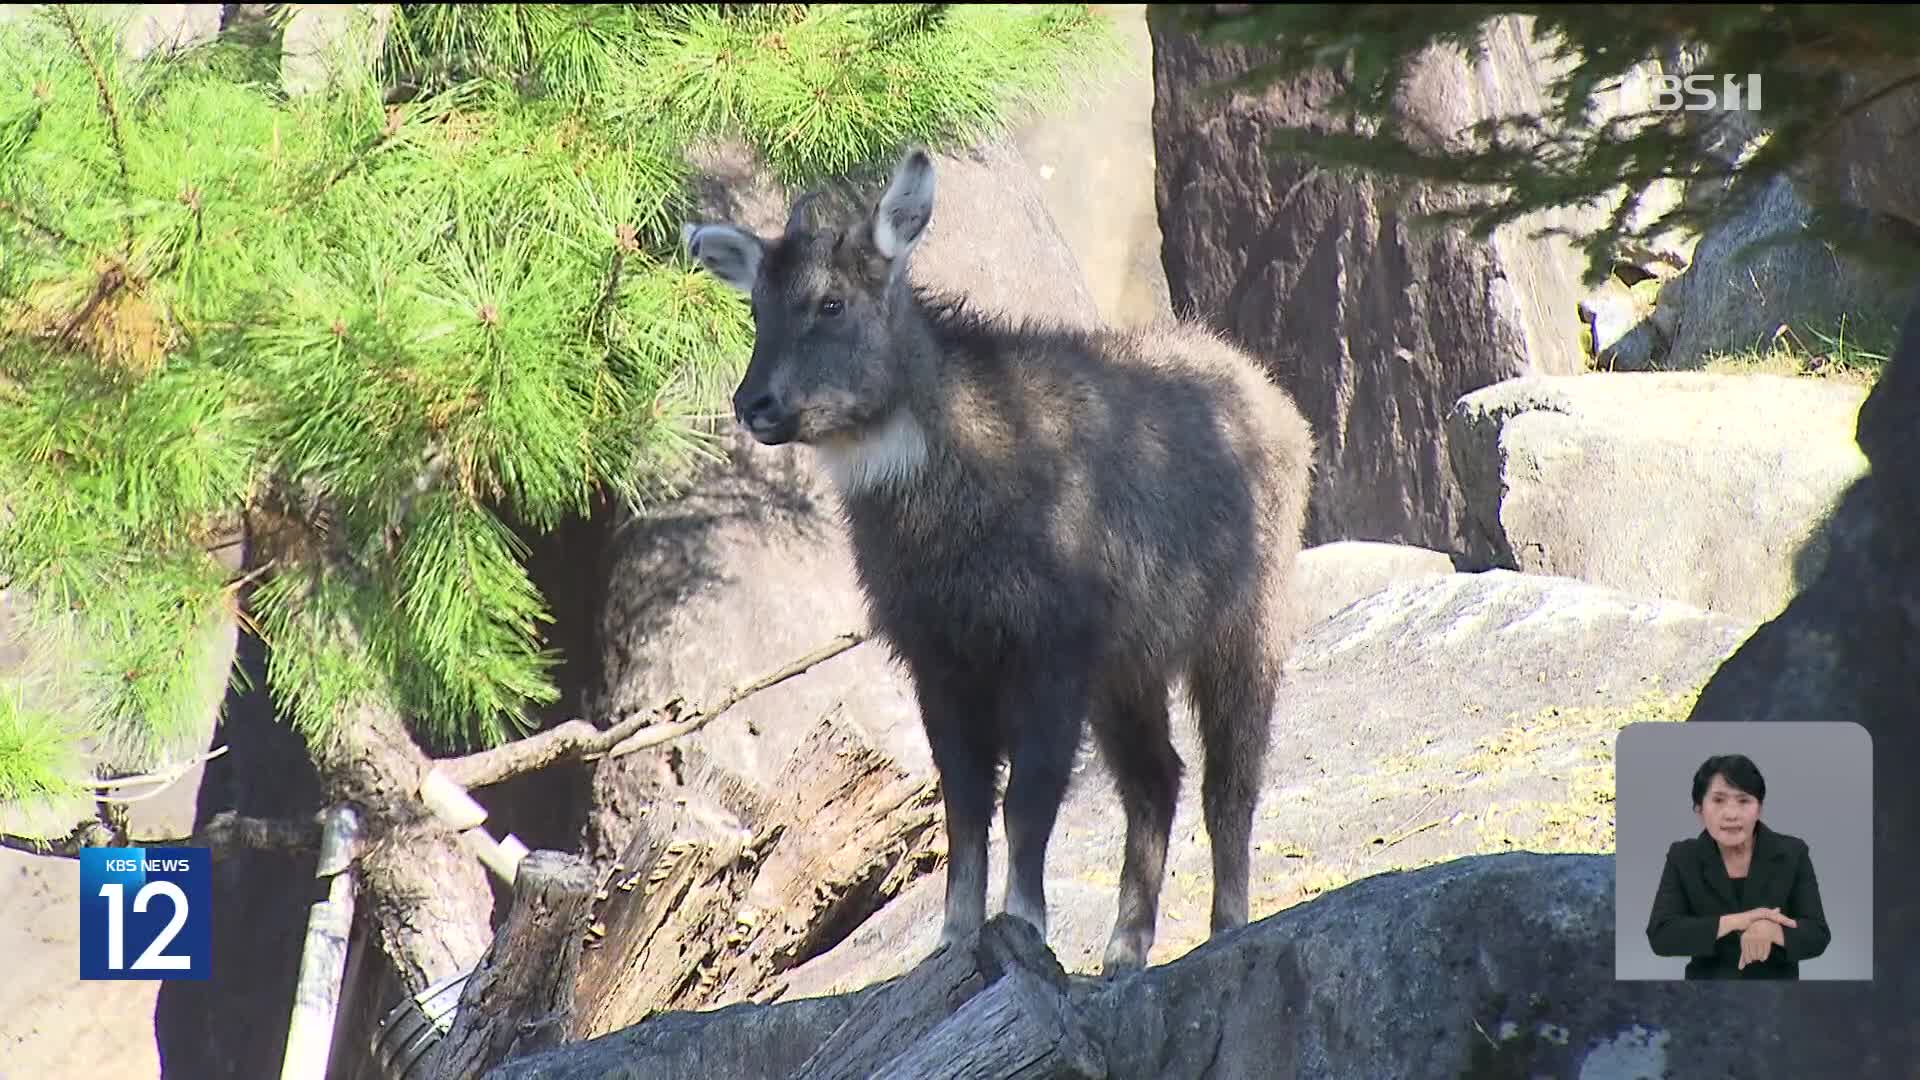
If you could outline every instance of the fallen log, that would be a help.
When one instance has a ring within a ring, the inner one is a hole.
[[[752,823],[736,835],[694,828],[671,807],[644,819],[620,857],[590,931],[593,948],[582,968],[581,1002],[590,1003],[575,1022],[575,1037],[591,1038],[630,1026],[658,1013],[771,1000],[784,989],[781,974],[823,952],[911,882],[938,867],[941,856],[940,801],[934,779],[911,776],[877,751],[835,712],[821,718],[771,788],[771,797],[754,801]]]

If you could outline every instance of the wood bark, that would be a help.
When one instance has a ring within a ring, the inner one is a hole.
[[[892,1080],[1103,1080],[1107,1075],[1106,1059],[1059,988],[1046,978],[1024,969],[1012,971],[968,1001],[911,1048],[874,1070],[862,1065],[857,1075],[886,1077]]]
[[[875,1076],[948,1076],[939,1060],[911,1054],[918,1045],[983,992],[1016,972],[1025,972],[1032,982],[1007,992],[944,1033],[930,1053],[951,1053],[961,1040],[994,1037],[994,1027],[1006,1021],[1005,1009],[1019,1007],[1039,991],[1063,996],[1067,976],[1034,927],[1022,920],[1002,914],[989,921],[975,937],[958,947],[942,948],[894,983],[867,997],[849,1018],[818,1047],[792,1080],[863,1080]],[[1050,1012],[1023,1025],[1015,1055],[1034,1055],[1041,1044],[1065,1044],[1064,999],[1056,1006],[1039,996]],[[923,1072],[899,1074],[890,1063],[900,1059]],[[976,1076],[1026,1075],[1011,1073],[969,1073]]]
[[[598,943],[583,963],[581,999],[591,1003],[576,1023],[576,1036],[590,1038],[628,1026],[660,1011],[704,1009],[742,1001],[767,1002],[784,988],[779,975],[823,951],[913,880],[937,867],[943,835],[936,781],[909,776],[832,712],[819,720],[763,802],[742,796],[737,803],[759,803],[751,825],[732,836],[711,830],[704,837],[671,807],[647,815],[620,858],[590,936]]]
[[[329,801],[349,802],[362,810],[368,841],[361,858],[362,902],[385,953],[410,993],[474,967],[489,946],[493,895],[484,868],[462,844],[457,833],[432,815],[416,795],[422,778],[432,764],[411,737],[399,715],[386,708],[365,707],[338,723],[331,739],[310,740],[310,749]]]
[[[207,847],[223,854],[239,849],[293,851],[312,851],[319,845],[320,827],[313,819],[273,819],[242,815],[229,810],[217,813],[188,836],[135,836],[116,839],[99,821],[84,822],[66,837],[53,840],[0,835],[0,847],[23,851],[30,854],[77,859],[85,848],[114,845],[148,847],[191,846]]]
[[[667,1015],[594,1040],[507,1062],[486,1076],[490,1080],[676,1080],[694,1075],[713,1080],[907,1080],[962,1077],[984,1080],[1103,1080],[1109,1075],[1108,1031],[1126,1027],[1128,1016],[1112,1008],[1077,1009],[1067,975],[1034,927],[1002,914],[958,947],[939,949],[901,978],[844,995]]]
[[[597,877],[591,863],[568,853],[544,850],[531,853],[518,865],[512,908],[489,949],[465,985],[452,1028],[440,1045],[430,1076],[441,1080],[467,1080],[503,1061],[562,1041],[571,1028],[582,936],[588,920]]]

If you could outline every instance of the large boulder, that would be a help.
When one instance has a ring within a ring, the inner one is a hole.
[[[1244,928],[1166,965],[1118,980],[1068,979],[1061,998],[1094,1051],[1094,1071],[1038,1073],[1129,1080],[1248,1080],[1270,1077],[1577,1077],[1594,1080],[1673,1076],[1844,1075],[1822,1068],[1835,1049],[1833,1039],[1804,1038],[1791,1024],[1807,987],[1781,984],[1713,988],[1676,982],[1616,982],[1612,975],[1613,861],[1606,856],[1515,853],[1372,878]],[[488,1080],[674,1080],[785,1080],[874,997],[892,989],[883,985],[842,996],[662,1016],[600,1038],[507,1062],[487,1074]],[[819,1075],[841,1075],[852,1062],[828,1060]]]
[[[1532,238],[1542,224],[1580,229],[1598,220],[1573,209],[1522,222],[1479,244],[1458,231],[1416,232],[1412,218],[1446,198],[1428,189],[1330,173],[1267,149],[1269,131],[1280,124],[1344,130],[1322,107],[1337,85],[1325,72],[1275,84],[1258,93],[1215,94],[1216,86],[1261,64],[1261,49],[1204,45],[1181,26],[1179,13],[1156,6],[1150,14],[1155,64],[1154,124],[1163,256],[1173,308],[1205,317],[1261,355],[1304,408],[1321,441],[1307,542],[1355,539],[1394,541],[1452,551],[1459,527],[1460,494],[1447,462],[1445,417],[1459,396],[1515,375],[1582,371],[1578,313],[1585,259],[1562,238]],[[1489,22],[1486,57],[1470,61],[1436,50],[1410,78],[1401,108],[1412,126],[1450,137],[1476,121],[1511,111],[1538,110],[1560,62],[1531,42],[1528,19],[1506,16]],[[1622,92],[1618,107],[1633,107],[1633,95]]]
[[[1601,356],[1604,367],[1685,370],[1711,366],[1720,356],[1764,352],[1781,343],[1804,355],[1822,352],[1821,335],[1880,344],[1900,322],[1901,271],[1887,272],[1884,260],[1911,268],[1910,253],[1920,241],[1920,174],[1911,136],[1920,108],[1920,89],[1911,86],[1885,93],[1910,72],[1899,65],[1848,71],[1842,77],[1843,100],[1875,99],[1870,106],[1837,118],[1787,174],[1768,179],[1700,235],[1686,234],[1685,246],[1657,253],[1682,255],[1683,269],[1676,277],[1654,253],[1622,252],[1625,259],[1666,280],[1652,314],[1610,331],[1618,346]],[[1736,108],[1684,114],[1699,149],[1723,170],[1735,171],[1771,136],[1761,113]],[[1663,66],[1678,75],[1719,72],[1703,46],[1675,43]],[[1693,203],[1728,192],[1728,179],[1702,179],[1686,188],[1685,199]]]
[[[1888,301],[1899,294],[1899,281],[1868,263],[1842,255],[1811,229],[1816,213],[1788,177],[1772,179],[1747,202],[1703,233],[1685,270],[1660,288],[1658,300],[1664,348],[1656,366],[1674,370],[1699,369],[1724,356],[1767,352],[1780,342],[1804,351],[1822,348],[1819,335],[1850,334],[1857,341],[1894,320],[1897,314]]]
[[[1415,546],[1365,541],[1338,541],[1305,549],[1297,556],[1294,583],[1301,618],[1307,626],[1333,615],[1349,605],[1407,579],[1450,574],[1456,569],[1454,560],[1449,554]]]
[[[1873,104],[1843,117],[1826,133],[1823,152],[1809,159],[1799,177],[1812,196],[1837,199],[1920,229],[1920,152],[1911,136],[1920,126],[1920,86],[1913,83],[1911,64],[1859,68],[1846,73],[1844,86],[1848,100],[1859,101],[1874,95]],[[1902,89],[1878,96],[1903,80]]]
[[[603,718],[682,695],[693,704],[713,702],[734,687],[811,652],[842,632],[866,629],[866,615],[834,493],[804,448],[762,448],[734,432],[726,461],[703,472],[672,502],[620,527],[608,555],[609,587],[599,625],[606,665],[586,709]],[[910,684],[882,646],[864,643],[800,676],[751,697],[722,719],[660,751],[612,760],[599,770],[587,845],[600,858],[618,855],[636,807],[654,799],[661,760],[684,757],[711,763],[750,791],[765,790],[816,718],[837,706],[880,748],[915,776],[932,774]],[[1012,314],[1091,324],[1099,315],[1073,254],[1050,219],[1031,169],[1012,144],[998,140],[937,159],[940,191],[928,233],[914,260],[915,281],[967,293],[984,307]],[[716,142],[698,151],[700,212],[775,236],[786,221],[789,198],[742,146]],[[751,809],[729,792],[682,790],[676,797],[708,803],[708,816],[725,823]]]
[[[1294,653],[1275,709],[1273,749],[1254,830],[1252,914],[1259,919],[1343,880],[1527,843],[1574,850],[1611,851],[1610,810],[1584,802],[1612,790],[1611,770],[1595,771],[1592,753],[1610,762],[1614,731],[1633,719],[1678,720],[1686,697],[1753,628],[1750,622],[1568,580],[1494,571],[1416,575],[1391,583],[1312,626]],[[1125,818],[1098,756],[1083,754],[1048,853],[1049,942],[1069,972],[1096,972],[1112,922]],[[785,998],[853,990],[901,973],[938,944],[945,876],[937,871],[910,885],[832,950],[792,971]],[[1185,701],[1175,696],[1173,742],[1189,769],[1177,803],[1160,926],[1151,962],[1168,962],[1205,940],[1209,908],[1210,857],[1201,817],[1200,754]],[[996,824],[991,837],[990,904],[1001,898],[1005,836]],[[1549,825],[1569,813],[1587,823]]]
[[[282,88],[290,97],[315,92],[325,87],[345,63],[370,63],[382,53],[393,20],[395,4],[359,4],[347,5],[299,4],[282,29],[280,67]]]
[[[95,4],[86,6],[82,16],[116,28],[122,53],[130,60],[141,60],[151,56],[162,57],[186,51],[214,40],[222,28],[224,4]],[[0,26],[32,16],[35,5],[23,4],[0,4]]]
[[[1920,986],[1911,958],[1920,954],[1920,877],[1907,853],[1920,805],[1908,766],[1920,752],[1920,528],[1920,297],[1914,293],[1897,351],[1859,413],[1858,442],[1871,468],[1846,491],[1827,529],[1827,553],[1820,571],[1778,616],[1761,627],[1705,684],[1690,721],[1822,721],[1860,724],[1872,736],[1875,933],[1872,984],[1807,986],[1794,999],[1811,1024],[1824,1025],[1864,1053],[1872,1075],[1909,1075],[1920,1054],[1920,1013],[1911,1008]],[[1863,1075],[1836,1062],[1832,1075]]]
[[[1851,436],[1865,388],[1836,380],[1694,373],[1610,373],[1513,379],[1463,397],[1451,415],[1449,447],[1466,504],[1464,560],[1471,567],[1493,566],[1576,578],[1642,595],[1667,598],[1756,620],[1776,614],[1818,564],[1822,526],[1842,493],[1867,467]]]

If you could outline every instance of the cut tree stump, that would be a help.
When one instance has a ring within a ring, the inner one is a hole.
[[[879,1076],[908,1080],[913,1077],[1039,1078],[1105,1076],[1104,1061],[1066,1003],[1067,975],[1034,926],[1003,913],[989,920],[977,935],[959,946],[940,949],[901,978],[867,997],[793,1076],[793,1080],[864,1080]],[[1006,1046],[980,1045],[962,1051],[966,1044],[1005,1040]],[[973,1071],[952,1072],[960,1061]],[[996,992],[1013,975],[1024,976]]]
[[[1103,1080],[1108,1074],[1105,1056],[1061,990],[1046,979],[1027,970],[1014,970],[975,996],[910,1049],[877,1069],[859,1074],[898,1080]]]
[[[597,879],[590,862],[565,852],[542,850],[531,853],[519,863],[510,914],[463,989],[452,1028],[436,1050],[435,1065],[428,1075],[436,1080],[466,1080],[507,1059],[560,1043],[571,1031],[581,944]]]
[[[784,987],[780,975],[829,948],[914,880],[936,868],[945,851],[937,781],[912,777],[870,746],[836,711],[821,717],[755,811],[750,830],[733,841],[700,836],[673,812],[651,815],[624,849],[592,928],[596,943],[584,962],[575,1037],[591,1038],[635,1024],[657,1013],[772,1000]]]

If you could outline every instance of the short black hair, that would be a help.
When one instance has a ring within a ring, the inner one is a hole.
[[[1766,786],[1760,771],[1752,760],[1741,754],[1711,756],[1699,767],[1693,778],[1692,791],[1693,803],[1697,810],[1702,804],[1708,787],[1716,774],[1724,776],[1728,784],[1764,803]]]

